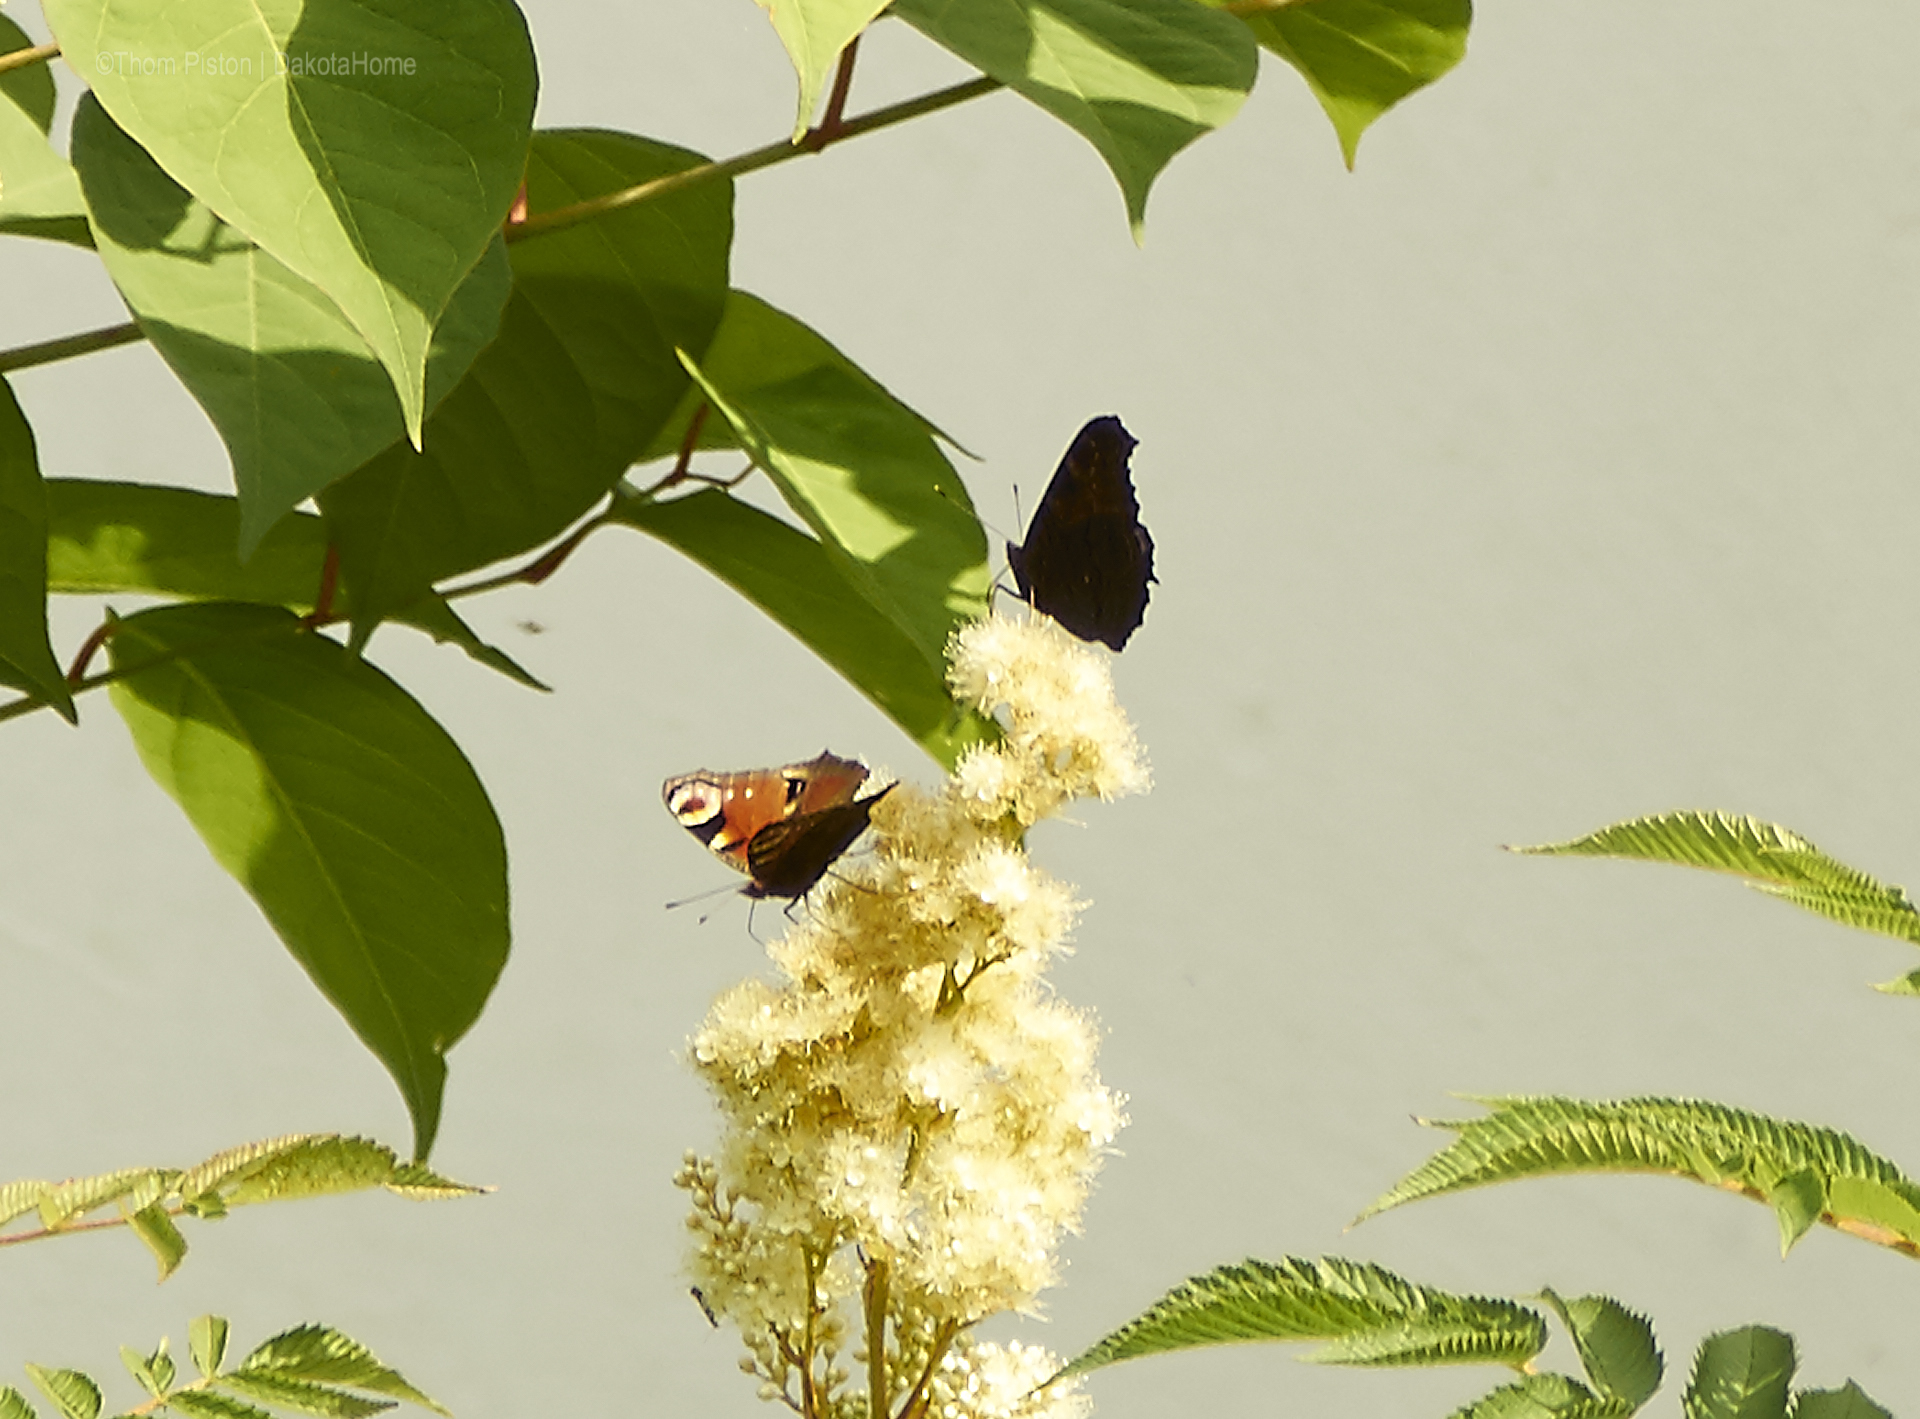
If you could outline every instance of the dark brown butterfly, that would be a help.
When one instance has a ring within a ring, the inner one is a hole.
[[[747,896],[797,898],[806,894],[867,827],[873,805],[891,791],[892,785],[864,798],[855,797],[870,772],[863,764],[824,752],[813,760],[772,769],[731,772],[701,770],[666,780],[662,799],[677,821],[727,863],[750,877]]]
[[[1137,443],[1115,415],[1095,417],[1082,428],[1063,458],[1031,520],[1024,545],[1006,544],[1009,564],[1021,596],[1081,639],[1102,642],[1118,652],[1143,621],[1152,574],[1153,541],[1142,523],[1129,468],[1130,453]]]

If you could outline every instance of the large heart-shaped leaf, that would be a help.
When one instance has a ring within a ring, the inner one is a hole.
[[[320,501],[341,549],[342,574],[355,595],[354,644],[361,644],[381,617],[415,601],[439,579],[520,553],[556,535],[603,497],[671,415],[690,382],[675,349],[705,353],[724,308],[732,227],[732,186],[713,182],[512,245],[514,288],[497,337],[431,418],[424,452],[396,445],[327,491]],[[576,131],[537,134],[527,174],[530,208],[540,213],[700,165],[701,155],[621,133]]]
[[[87,95],[75,115],[72,146],[100,256],[149,339],[206,411],[229,450],[241,507],[240,552],[248,557],[270,527],[295,506],[405,436],[404,420],[390,381],[361,337],[324,293],[224,223],[176,183]],[[503,241],[498,236],[457,292],[435,331],[427,393],[430,406],[444,396],[494,334],[512,281]]]
[[[179,183],[224,220],[330,298],[367,342],[394,383],[409,435],[417,441],[427,407],[426,368],[432,332],[452,296],[492,241],[520,185],[535,91],[534,59],[524,20],[510,0],[466,0],[456,5],[426,6],[403,0],[199,0],[45,0],[43,10],[69,64],[87,76],[103,108]]]
[[[425,1157],[439,1124],[448,1051],[475,1021],[506,960],[508,941],[506,857],[500,827],[481,784],[454,741],[393,681],[283,610],[232,602],[150,609],[120,621],[108,646],[117,673],[111,694],[150,773],[180,804],[214,856],[252,895],[286,946],[395,1078],[414,1122],[415,1157]]]
[[[45,536],[49,591],[72,594],[136,593],[173,599],[246,601],[283,606],[302,614],[311,611],[322,579],[327,545],[320,518],[297,513],[278,524],[243,565],[234,551],[240,512],[235,498],[170,486],[54,479],[46,481],[48,512]],[[394,619],[462,649],[473,659],[535,690],[547,688],[503,652],[481,640],[444,599],[430,595],[397,613]],[[342,591],[333,607],[336,617],[349,613],[348,594]]]
[[[819,542],[781,520],[712,488],[666,503],[626,497],[616,500],[612,518],[650,533],[700,563],[758,605],[858,688],[949,770],[967,745],[991,736],[992,728],[971,711],[955,705],[939,668],[929,664],[925,649],[876,608]]]
[[[1347,167],[1352,168],[1360,138],[1369,125],[1397,102],[1444,75],[1464,58],[1471,15],[1471,0],[1314,0],[1249,14],[1245,20],[1262,45],[1294,66],[1305,78],[1335,128]]]
[[[1244,23],[1187,0],[895,0],[890,10],[948,49],[1067,123],[1095,146],[1118,180],[1136,239],[1141,236],[1148,193],[1153,180],[1180,149],[1234,117],[1254,83],[1258,68],[1256,44]]]
[[[0,682],[51,702],[69,722],[77,722],[71,695],[49,640],[46,615],[47,578],[47,494],[39,468],[32,430],[5,380],[0,377]]]
[[[91,244],[78,185],[71,167],[47,143],[55,105],[55,85],[47,65],[34,65],[0,73],[0,232],[37,236],[83,245]],[[12,21],[0,15],[0,54],[33,47],[33,40]]]

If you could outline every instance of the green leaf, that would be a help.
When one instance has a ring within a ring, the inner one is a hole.
[[[265,1375],[241,1374],[223,1376],[219,1382],[224,1389],[270,1404],[329,1419],[359,1419],[395,1407],[395,1401],[363,1398],[346,1391],[305,1381]]]
[[[1568,1329],[1588,1378],[1606,1398],[1620,1401],[1630,1412],[1645,1404],[1659,1388],[1665,1369],[1650,1321],[1608,1297],[1593,1294],[1564,1300],[1549,1288],[1541,1294]]]
[[[1291,64],[1306,80],[1336,131],[1347,167],[1352,168],[1360,139],[1367,127],[1400,100],[1441,78],[1465,57],[1472,0],[1315,0],[1248,14],[1244,19],[1262,46]]]
[[[495,237],[519,187],[535,93],[534,57],[524,21],[510,0],[472,0],[457,6],[421,7],[390,0],[315,0],[265,9],[247,0],[198,0],[191,6],[124,6],[109,0],[47,0],[42,8],[70,66],[85,75],[103,107],[178,183],[277,260],[328,295],[375,352],[400,398],[406,431],[417,441],[425,412],[426,363],[432,333],[451,297]]]
[[[804,135],[842,52],[887,6],[889,0],[756,0],[768,14],[799,78],[799,101],[793,137],[796,142]]]
[[[1121,186],[1134,239],[1141,240],[1149,187],[1178,150],[1234,118],[1256,79],[1258,60],[1253,36],[1241,21],[1184,0],[895,0],[890,10],[938,43],[1068,124],[1095,146]]]
[[[1450,1419],[1620,1419],[1633,1412],[1619,1401],[1603,1399],[1572,1378],[1561,1374],[1549,1372],[1527,1375],[1517,1382],[1503,1386],[1456,1411]]]
[[[380,1186],[417,1200],[475,1194],[485,1189],[457,1183],[415,1165],[402,1163],[389,1147],[367,1139],[329,1134],[301,1134],[266,1140],[223,1151],[180,1176],[177,1190],[183,1199],[195,1200],[214,1194],[234,1206],[348,1192]]]
[[[4,378],[0,378],[0,682],[51,704],[71,723],[78,723],[71,693],[51,646],[46,617],[48,500],[31,428]]]
[[[1735,874],[1757,889],[1847,925],[1920,945],[1920,914],[1901,887],[1884,884],[1832,858],[1790,830],[1749,817],[1697,811],[1682,811],[1614,824],[1574,841],[1512,849],[1525,854],[1612,857],[1679,864]]]
[[[322,575],[327,545],[321,518],[297,513],[276,525],[244,565],[235,552],[240,514],[236,498],[168,486],[56,479],[47,481],[49,585],[55,592],[81,594],[138,593],[193,600],[240,600],[282,605],[301,613],[310,612]],[[397,614],[396,619],[464,650],[473,659],[537,690],[547,688],[503,653],[481,641],[442,598],[431,595]],[[350,612],[351,597],[343,591],[335,600],[336,615]]]
[[[949,770],[967,745],[991,737],[992,728],[975,713],[955,706],[940,669],[932,665],[925,650],[868,601],[819,542],[772,516],[711,488],[667,503],[622,497],[614,506],[612,519],[648,532],[700,563],[771,615],[877,705]]]
[[[229,1322],[223,1317],[207,1314],[195,1318],[189,1326],[189,1351],[196,1367],[203,1377],[211,1377],[218,1372],[224,1361],[229,1332]]]
[[[62,1228],[77,1220],[88,1212],[130,1195],[167,1175],[150,1168],[128,1168],[105,1174],[68,1180],[46,1187],[38,1204],[41,1225],[50,1230]]]
[[[1843,1390],[1802,1391],[1797,1395],[1792,1419],[1892,1419],[1891,1412],[1876,1403],[1850,1380]]]
[[[54,112],[55,87],[50,65],[41,63],[0,74],[0,232],[34,236],[85,246],[91,244],[80,192],[72,167],[50,147],[47,137]],[[15,23],[0,15],[0,55],[33,47],[34,41]]]
[[[164,1337],[151,1355],[144,1356],[129,1347],[121,1346],[120,1353],[123,1364],[148,1393],[157,1397],[161,1395],[170,1387],[175,1376],[175,1368],[167,1352],[167,1342]]]
[[[355,597],[353,645],[358,649],[380,619],[413,602],[440,579],[528,551],[562,532],[602,498],[671,416],[689,383],[675,350],[705,353],[724,308],[732,227],[732,185],[714,180],[557,232],[519,241],[510,248],[515,282],[498,337],[433,415],[423,453],[396,446],[328,490],[320,501],[341,550],[342,575]],[[705,164],[703,156],[621,133],[575,131],[537,134],[527,173],[530,211],[544,212]]]
[[[1712,1335],[1702,1342],[1682,1405],[1687,1419],[1786,1419],[1789,1385],[1797,1364],[1792,1337],[1782,1332],[1758,1325]]]
[[[1818,1172],[1811,1169],[1803,1169],[1780,1176],[1768,1191],[1767,1200],[1774,1208],[1780,1229],[1783,1257],[1827,1211],[1828,1201],[1824,1180]]]
[[[128,1219],[131,1229],[154,1255],[159,1268],[159,1280],[166,1281],[183,1259],[189,1247],[163,1206],[156,1202],[130,1213]]]
[[[1772,1199],[1783,1181],[1806,1172],[1819,1180],[1828,1200],[1819,1220],[1852,1235],[1905,1250],[1920,1245],[1920,1189],[1893,1164],[1836,1130],[1772,1119],[1714,1103],[1653,1098],[1598,1102],[1548,1097],[1478,1098],[1492,1113],[1472,1121],[1421,1121],[1459,1134],[1455,1141],[1367,1208],[1357,1221],[1405,1203],[1481,1185],[1574,1172],[1657,1173],[1689,1179],[1759,1199]]]
[[[169,1407],[194,1419],[274,1419],[271,1412],[236,1398],[210,1390],[183,1390],[168,1398]]]
[[[935,427],[886,391],[813,330],[753,297],[737,291],[705,361],[690,363],[704,393],[742,448],[766,471],[786,502],[813,533],[845,582],[903,633],[944,686],[946,643],[955,629],[985,613],[989,583],[984,534],[957,473],[938,447]]]
[[[102,1396],[96,1383],[82,1372],[66,1369],[53,1369],[27,1363],[25,1367],[34,1382],[54,1405],[63,1419],[97,1419],[102,1405]]]
[[[38,1208],[40,1201],[50,1185],[38,1180],[25,1179],[0,1185],[0,1227]]]
[[[1381,1366],[1480,1363],[1524,1364],[1540,1351],[1547,1339],[1545,1320],[1531,1309],[1507,1301],[1458,1295],[1413,1284],[1377,1266],[1331,1258],[1313,1261],[1290,1257],[1278,1264],[1252,1260],[1191,1279],[1066,1365],[1061,1376],[1083,1373],[1130,1358],[1210,1345],[1248,1341],[1324,1340],[1331,1343],[1305,1357],[1315,1362]]]
[[[73,120],[73,150],[101,259],[151,342],[206,411],[229,450],[241,506],[240,555],[249,556],[267,530],[296,505],[405,436],[405,424],[390,381],[366,343],[324,293],[227,225],[172,180],[88,95]],[[495,332],[512,281],[503,239],[497,236],[453,297],[435,331],[425,391],[429,409],[459,380]]]
[[[9,1386],[0,1386],[0,1419],[38,1419],[37,1413],[23,1394]]]
[[[507,957],[506,853],[497,819],[477,778],[453,741],[398,685],[282,610],[228,602],[147,610],[120,622],[108,645],[119,678],[111,693],[151,774],[183,807],[217,861],[247,887],[287,947],[396,1079],[414,1122],[416,1156],[425,1157],[437,1127],[445,1076],[444,1054],[475,1021]]]
[[[364,1345],[327,1326],[304,1325],[272,1337],[249,1354],[231,1377],[258,1380],[293,1380],[321,1384],[343,1385],[407,1401],[445,1415],[449,1411],[413,1386],[396,1371],[382,1364]]]

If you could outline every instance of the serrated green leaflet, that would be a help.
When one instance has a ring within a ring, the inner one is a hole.
[[[1570,842],[1515,848],[1517,852],[1536,855],[1614,857],[1704,868],[1738,875],[1757,889],[1848,925],[1920,945],[1920,914],[1901,887],[1885,885],[1827,855],[1790,829],[1749,817],[1720,813],[1682,811],[1614,824]]]
[[[1288,62],[1304,77],[1335,129],[1346,165],[1352,168],[1360,138],[1367,128],[1394,104],[1443,76],[1465,57],[1472,0],[1315,0],[1247,14],[1244,19],[1262,46]]]
[[[1152,182],[1181,148],[1231,120],[1252,88],[1258,68],[1256,44],[1243,22],[1185,0],[895,0],[891,12],[1072,127],[1095,147],[1118,180],[1136,241],[1142,236],[1147,198]]]
[[[771,615],[877,705],[949,770],[967,745],[992,735],[989,724],[954,704],[941,672],[899,626],[870,604],[818,542],[784,522],[712,488],[668,503],[619,498],[612,512],[614,520],[650,533],[704,566]]]
[[[364,1398],[336,1388],[270,1374],[252,1374],[243,1372],[222,1377],[219,1383],[224,1388],[245,1397],[327,1419],[360,1419],[396,1406],[393,1400]]]
[[[147,1168],[128,1168],[106,1174],[67,1180],[47,1188],[37,1203],[41,1226],[50,1229],[57,1229],[75,1220],[88,1211],[125,1197],[153,1181],[158,1170]]]
[[[186,1390],[169,1397],[169,1407],[194,1419],[274,1419],[270,1411],[232,1396],[209,1390]]]
[[[708,399],[744,450],[770,476],[783,498],[816,537],[844,580],[900,630],[944,684],[946,641],[958,626],[985,613],[988,587],[985,538],[964,487],[936,441],[935,427],[880,386],[815,331],[754,297],[736,291],[705,360],[687,359]]]
[[[1319,1362],[1357,1364],[1525,1363],[1540,1351],[1547,1339],[1545,1319],[1530,1309],[1505,1300],[1463,1296],[1416,1285],[1377,1266],[1329,1257],[1314,1261],[1290,1257],[1278,1264],[1252,1260],[1191,1279],[1069,1363],[1060,1374],[1074,1375],[1136,1357],[1208,1345],[1252,1341],[1322,1340],[1331,1343],[1306,1357]]]
[[[1665,1366],[1649,1320],[1608,1297],[1591,1295],[1565,1300],[1549,1289],[1542,1296],[1567,1327],[1589,1380],[1604,1397],[1622,1402],[1630,1410],[1639,1408],[1659,1389]]]
[[[56,479],[47,481],[49,517],[46,541],[50,590],[74,594],[142,593],[180,599],[254,601],[310,612],[321,580],[327,544],[321,518],[299,512],[278,522],[244,565],[235,552],[240,514],[236,498],[168,486]],[[505,654],[480,640],[443,599],[430,595],[395,615],[396,620],[458,647],[480,663],[535,689],[547,688]],[[350,611],[350,596],[343,591],[335,600],[336,615]]]
[[[394,447],[328,490],[320,501],[341,550],[342,576],[355,598],[353,645],[360,646],[380,619],[413,602],[440,579],[524,552],[561,532],[603,497],[672,414],[689,384],[675,348],[705,353],[724,308],[732,227],[732,186],[717,181],[512,245],[514,285],[498,337],[430,419],[424,452]],[[701,155],[626,135],[594,131],[537,134],[528,169],[529,209],[540,213],[702,164]]]
[[[1458,1133],[1456,1140],[1368,1207],[1357,1221],[1408,1202],[1487,1184],[1573,1172],[1646,1172],[1681,1177],[1772,1201],[1783,1182],[1808,1174],[1826,1191],[1826,1209],[1818,1219],[1838,1229],[1885,1246],[1920,1247],[1920,1189],[1893,1164],[1842,1133],[1810,1125],[1781,1121],[1707,1102],[1650,1098],[1597,1102],[1558,1098],[1478,1099],[1492,1111],[1487,1117],[1464,1121],[1422,1121]],[[1803,1180],[1789,1186],[1804,1199],[1809,1185]]]
[[[1876,1403],[1850,1380],[1842,1390],[1801,1391],[1796,1398],[1793,1419],[1892,1419],[1891,1412]]]
[[[329,1327],[308,1324],[276,1335],[253,1350],[236,1370],[234,1374],[269,1379],[291,1379],[320,1384],[343,1385],[407,1401],[446,1415],[446,1409],[410,1384],[398,1372],[382,1364],[364,1345]]]
[[[1700,1346],[1682,1403],[1686,1419],[1784,1419],[1788,1411],[1789,1387],[1797,1362],[1792,1336],[1760,1325],[1709,1336]]]
[[[120,1353],[123,1364],[149,1394],[158,1396],[171,1386],[176,1370],[167,1352],[167,1343],[164,1337],[152,1355],[143,1356],[129,1347],[121,1346]]]
[[[1550,1372],[1526,1376],[1516,1383],[1505,1385],[1454,1412],[1450,1419],[1622,1419],[1633,1411],[1618,1401],[1604,1399],[1568,1376]]]
[[[425,1157],[437,1127],[445,1076],[444,1055],[474,1022],[507,958],[506,851],[497,819],[477,778],[454,742],[398,685],[282,610],[233,602],[147,610],[120,622],[108,646],[117,672],[111,694],[150,773],[181,805],[217,861],[246,887],[291,952],[396,1079],[414,1122],[416,1156]]]
[[[38,1180],[24,1179],[0,1185],[0,1225],[4,1225],[29,1212],[35,1211],[49,1184]]]
[[[48,498],[31,429],[6,380],[0,377],[0,682],[50,703],[71,723],[78,722],[70,691],[50,643],[46,615]]]
[[[189,1325],[189,1351],[197,1369],[203,1377],[209,1377],[216,1373],[223,1364],[229,1335],[229,1322],[223,1317],[207,1314],[195,1318]]]
[[[424,416],[427,357],[434,325],[498,231],[520,182],[535,92],[534,59],[524,21],[510,0],[472,0],[457,6],[423,7],[396,0],[314,0],[263,7],[246,0],[198,0],[192,5],[119,6],[110,0],[48,0],[42,8],[69,64],[85,75],[104,109],[180,184],[225,221],[331,299],[373,350],[399,396],[406,431],[417,440]]]
[[[1828,1201],[1824,1178],[1814,1169],[1803,1169],[1780,1176],[1767,1193],[1767,1200],[1774,1209],[1780,1229],[1782,1255],[1786,1254],[1811,1228],[1827,1209]]]
[[[164,1281],[175,1271],[188,1252],[187,1242],[162,1206],[155,1202],[128,1214],[129,1227],[154,1256],[159,1270],[159,1279]]]
[[[80,192],[72,167],[50,147],[47,136],[54,111],[55,89],[50,67],[42,63],[0,74],[0,233],[36,236],[84,246],[91,244]],[[0,15],[0,55],[33,46],[33,40],[12,21]]]
[[[34,1409],[24,1395],[10,1386],[0,1386],[0,1419],[37,1419]]]
[[[407,435],[391,382],[366,343],[323,292],[214,216],[154,163],[89,95],[83,98],[74,120],[73,149],[101,259],[147,336],[213,421],[229,452],[241,506],[240,555],[245,560],[269,528],[296,505]],[[429,410],[455,384],[496,331],[511,281],[504,241],[497,237],[455,292],[434,332],[425,396]]]
[[[25,1367],[34,1383],[47,1396],[63,1419],[97,1419],[102,1405],[101,1392],[93,1380],[83,1373],[74,1370],[48,1368],[28,1363]]]
[[[768,15],[794,66],[799,82],[798,108],[793,134],[796,141],[805,133],[842,51],[887,7],[888,0],[756,0]]]

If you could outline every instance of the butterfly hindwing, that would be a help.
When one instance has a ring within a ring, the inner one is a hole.
[[[1141,521],[1128,461],[1136,442],[1115,415],[1091,419],[1078,434],[1059,465],[1031,521],[1024,545],[1007,544],[1009,566],[1022,597],[1077,636],[1121,649],[1143,620],[1153,574],[1151,537]]]
[[[808,891],[866,827],[872,806],[887,791],[856,799],[869,771],[856,761],[825,753],[812,760],[779,768],[731,772],[701,770],[671,778],[663,785],[663,799],[676,820],[724,861],[750,877],[749,897],[798,897]]]

